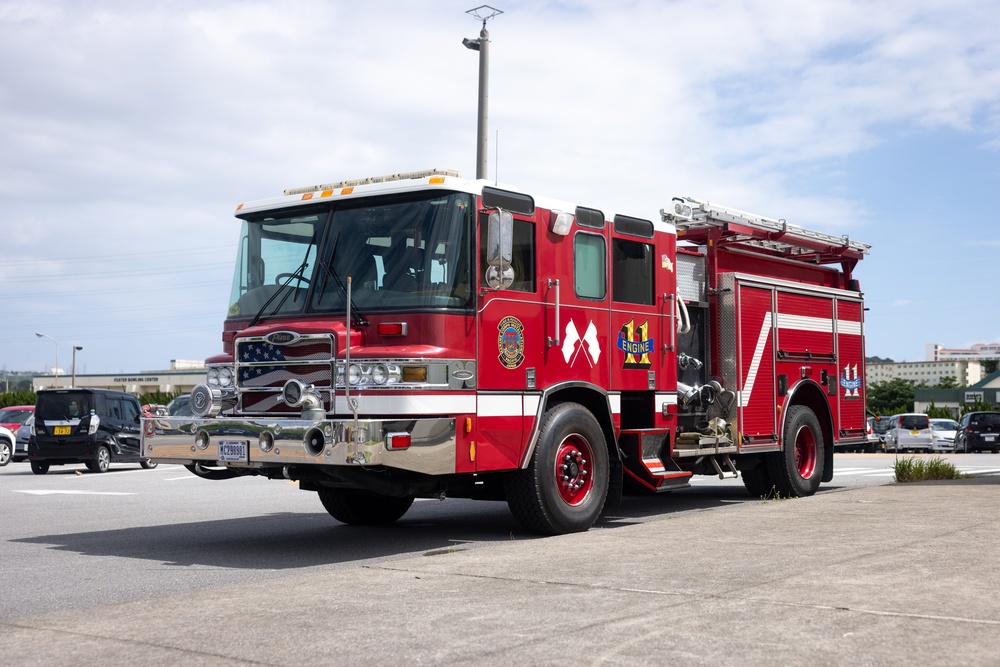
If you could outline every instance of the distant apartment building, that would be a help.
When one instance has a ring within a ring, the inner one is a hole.
[[[972,386],[983,378],[982,366],[978,360],[948,360],[946,361],[897,362],[870,362],[866,364],[866,380],[869,384],[889,381],[897,378],[908,380],[931,387],[938,385],[943,377],[954,377],[959,386]]]
[[[939,344],[926,344],[926,361],[979,360],[1000,360],[1000,344],[996,343],[989,344],[975,344],[967,349],[954,349],[946,348]]]

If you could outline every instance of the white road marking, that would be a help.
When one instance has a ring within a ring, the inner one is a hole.
[[[91,491],[69,490],[15,490],[15,492],[33,495],[99,495],[120,496],[137,495],[136,493],[124,492],[103,492]]]

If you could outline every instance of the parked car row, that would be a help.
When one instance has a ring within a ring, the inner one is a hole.
[[[869,442],[878,439],[877,451],[890,452],[976,452],[985,451],[1000,452],[1000,412],[987,411],[966,413],[959,421],[946,418],[931,418],[921,413],[909,413],[868,418]]]
[[[15,406],[0,410],[0,467],[12,461],[28,461],[34,474],[46,474],[53,465],[84,463],[92,472],[105,472],[113,462],[138,463],[144,468],[153,468],[157,464],[141,456],[141,415],[155,416],[191,414],[188,406],[189,396],[176,397],[168,406],[149,404],[141,406],[133,394],[101,389],[69,388],[39,390],[35,406]]]

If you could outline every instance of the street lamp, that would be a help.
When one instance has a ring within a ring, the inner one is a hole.
[[[59,368],[58,353],[59,345],[58,341],[54,338],[46,334],[37,332],[36,331],[35,336],[42,338],[47,338],[51,340],[55,343],[56,351],[55,381],[55,387],[58,388],[59,382]]]
[[[76,352],[80,351],[84,348],[81,346],[74,345],[72,349],[73,349],[72,358],[72,382],[71,387],[75,387],[76,373]]]
[[[489,34],[486,28],[486,22],[504,12],[488,5],[483,5],[465,12],[475,18],[482,21],[482,28],[478,39],[463,39],[463,45],[470,49],[479,52],[479,86],[478,109],[477,138],[477,179],[485,179],[487,175],[487,128],[488,106],[488,70]]]

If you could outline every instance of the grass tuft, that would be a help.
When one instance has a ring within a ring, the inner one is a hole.
[[[927,459],[913,458],[897,458],[894,465],[895,479],[898,483],[934,480],[944,480],[965,478],[969,476],[959,472],[955,466],[940,458]]]

